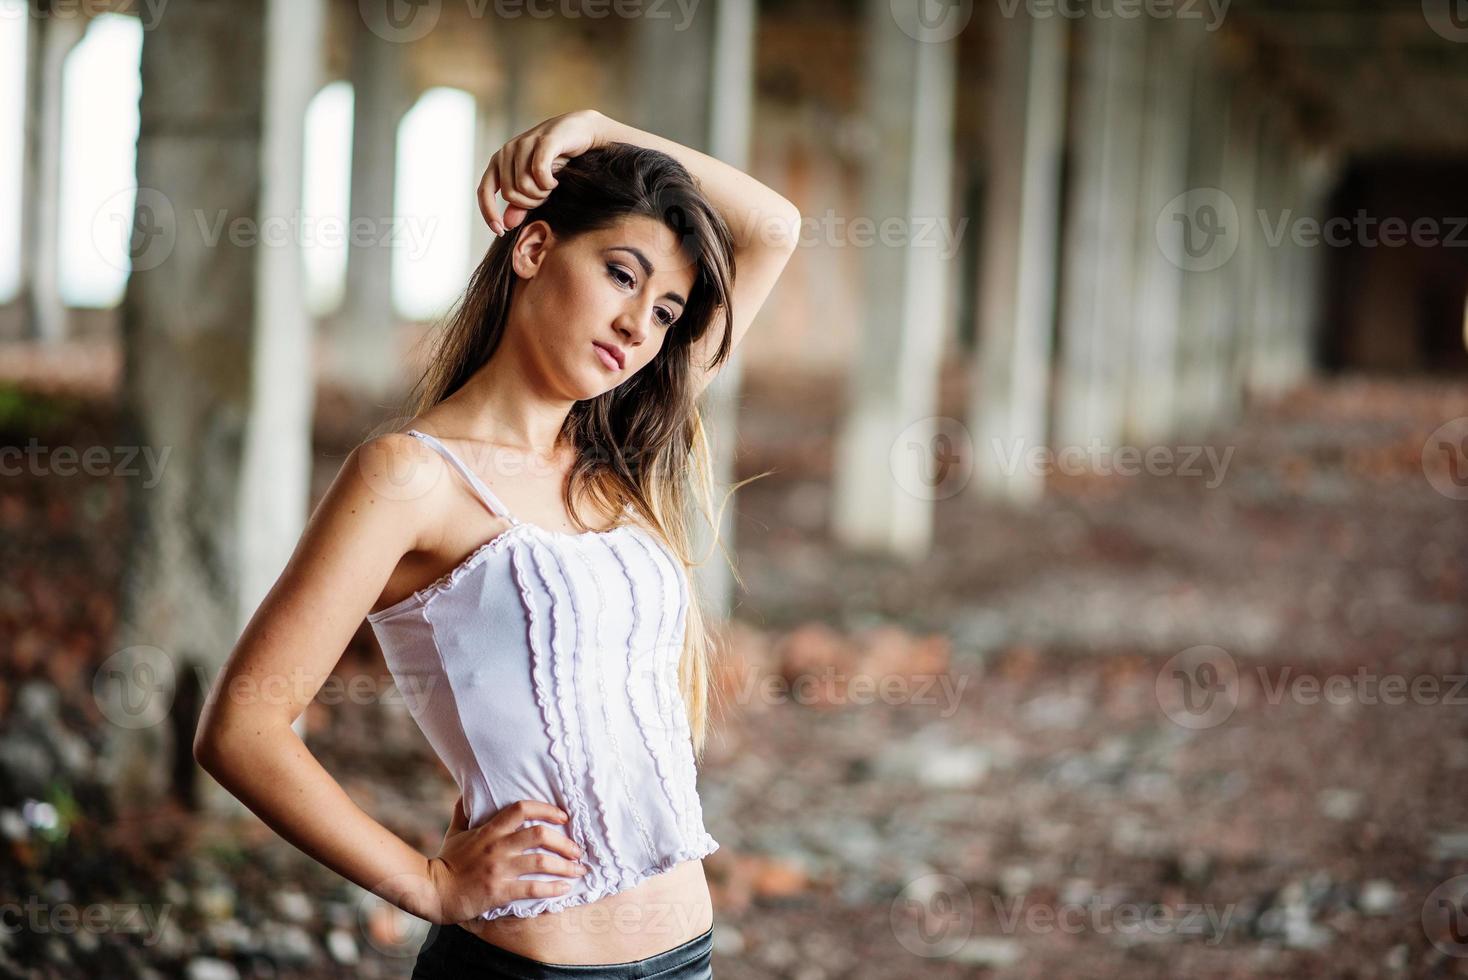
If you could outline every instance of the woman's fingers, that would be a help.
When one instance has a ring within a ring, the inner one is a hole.
[[[498,234],[518,226],[527,212],[542,204],[558,184],[555,174],[569,160],[569,156],[555,154],[556,141],[539,137],[521,136],[508,142],[492,156],[479,185],[478,195],[481,214],[488,225]],[[495,200],[496,192],[506,202],[506,208],[502,216]]]
[[[478,190],[478,201],[482,215],[487,224],[498,234],[502,232],[503,226],[500,220],[494,198],[499,185],[498,164],[499,150],[491,158],[481,179]]]
[[[542,149],[549,148],[549,141],[542,139],[523,141],[516,153],[516,170],[522,182],[519,189],[529,195],[544,197],[554,188],[554,180],[543,158]]]
[[[516,205],[507,205],[503,218],[503,224],[506,229],[512,229],[516,227],[521,223],[528,212],[526,209]]]
[[[584,864],[554,855],[526,853],[515,858],[509,862],[518,874],[532,873],[555,874],[567,877],[580,877],[588,873],[590,869]]]
[[[578,859],[582,856],[580,847],[565,834],[545,825],[525,828],[510,835],[506,838],[521,852],[533,847],[537,847],[556,852],[568,859]]]
[[[516,204],[528,210],[536,207],[543,196],[538,188],[528,182],[523,173],[521,157],[524,143],[507,145],[501,152],[500,183],[500,194],[507,204]]]

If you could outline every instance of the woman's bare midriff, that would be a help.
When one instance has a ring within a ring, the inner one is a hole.
[[[713,921],[712,903],[701,859],[683,862],[631,888],[593,902],[531,917],[507,915],[488,921],[478,918],[459,923],[464,929],[504,949],[542,962],[566,965],[621,963],[641,959],[673,948],[708,931]]]

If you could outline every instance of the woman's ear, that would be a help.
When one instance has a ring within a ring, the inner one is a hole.
[[[547,222],[542,219],[537,219],[518,230],[512,249],[512,267],[518,277],[528,279],[534,276],[555,239],[554,233]]]

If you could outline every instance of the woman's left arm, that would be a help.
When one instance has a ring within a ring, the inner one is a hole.
[[[789,200],[745,173],[709,155],[617,121],[592,108],[552,118],[511,141],[493,156],[479,187],[481,209],[490,225],[514,226],[523,216],[524,210],[539,205],[555,186],[553,161],[559,156],[575,156],[589,148],[619,141],[659,150],[679,161],[698,181],[701,191],[726,222],[734,242],[736,272],[731,299],[733,310],[731,348],[738,345],[768,296],[798,244],[802,214]],[[694,350],[697,365],[708,363],[720,339],[718,330],[711,330]],[[509,206],[501,223],[494,209],[493,194],[499,188]],[[717,372],[704,371],[695,391],[700,393]]]

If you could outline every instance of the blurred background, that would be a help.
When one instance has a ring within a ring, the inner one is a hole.
[[[715,731],[701,769],[719,977],[1400,977],[1468,975],[1468,449],[1468,8],[1459,0],[470,0],[140,0],[120,3],[0,0],[0,976],[28,977],[406,977],[428,927],[314,863],[224,794],[190,755],[201,700],[348,451],[392,413],[489,240],[473,192],[493,150],[550,115],[589,106],[742,167],[802,209],[801,244],[732,364],[703,398],[724,482],[774,469],[736,495],[723,531],[744,585],[713,561],[698,571],[723,635]],[[405,709],[365,624],[297,729],[357,803],[426,854],[436,853],[457,792]]]

